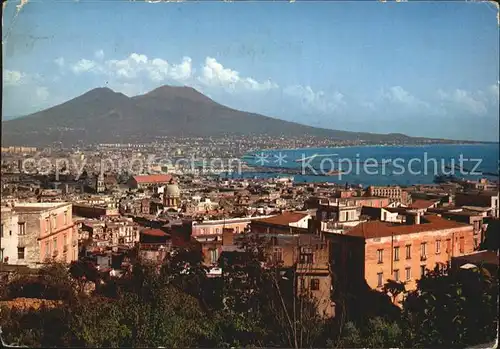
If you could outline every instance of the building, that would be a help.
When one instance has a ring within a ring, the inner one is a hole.
[[[498,274],[499,260],[499,256],[497,252],[491,251],[478,251],[452,258],[451,265],[454,268],[460,268],[467,269],[477,267],[483,267],[487,269],[490,273],[494,274]]]
[[[218,220],[214,220],[192,221],[191,226],[191,235],[196,238],[201,238],[207,236],[222,236],[223,228],[232,229],[235,234],[243,233],[255,218],[249,217],[245,217],[243,218],[231,218]],[[274,216],[264,216],[261,218],[269,218]]]
[[[410,194],[398,186],[369,186],[365,196],[385,197],[389,198],[395,201],[401,202],[402,204],[406,205],[410,204],[411,200]]]
[[[103,172],[102,174],[101,172],[97,177],[96,175],[95,183],[95,187],[96,193],[103,193],[106,189]]]
[[[438,263],[447,264],[454,257],[463,255],[474,251],[473,232],[473,226],[449,220],[433,215],[420,215],[416,213],[408,213],[407,224],[397,224],[386,222],[374,221],[364,222],[342,234],[330,233],[325,233],[330,243],[330,263],[332,267],[332,271],[337,277],[341,287],[356,289],[365,283],[372,289],[382,289],[387,280],[401,281],[406,283],[407,290],[412,290],[416,288],[416,281],[428,270],[432,270]]]
[[[251,221],[250,228],[253,233],[257,233],[272,234],[290,233],[294,231],[298,228],[307,229],[313,217],[310,214],[301,212],[283,212],[282,214],[270,217],[264,218],[258,218]]]
[[[180,190],[177,184],[171,179],[165,189],[163,193],[163,204],[165,208],[175,208],[175,209],[179,208],[181,203],[180,198]]]
[[[267,249],[267,262],[284,270],[294,270],[296,278],[296,294],[309,294],[316,302],[320,315],[330,317],[335,316],[335,305],[331,299],[332,279],[329,268],[329,253],[327,241],[320,235],[315,234],[310,222],[312,218],[310,215],[298,212],[287,212],[277,216],[251,221],[251,232],[266,238],[269,242]]]
[[[375,207],[363,206],[361,209],[361,216],[367,217],[369,219],[373,220],[377,220],[387,222],[396,222],[403,223],[404,219],[402,215],[397,212],[393,212],[389,209],[384,208],[380,207]]]
[[[73,214],[80,217],[91,218],[99,218],[105,216],[120,216],[119,210],[111,205],[104,204],[83,204],[77,203],[73,205]]]
[[[78,259],[78,233],[74,225],[72,217],[72,205],[69,203],[16,203],[12,210],[12,214],[17,216],[17,244],[16,249],[17,255],[9,256],[9,264],[25,265],[31,267],[36,267],[49,260],[69,263]],[[5,251],[12,251],[12,246],[6,247]],[[10,242],[15,244],[15,239]]]
[[[476,192],[455,193],[455,206],[469,206],[487,208],[489,212],[489,216],[497,218],[500,217],[499,212],[499,193],[492,191],[474,191]]]
[[[0,244],[0,261],[9,264],[17,264],[17,256],[18,234],[18,215],[14,214],[11,208],[5,207],[1,207],[1,221]]]
[[[129,181],[129,187],[133,189],[144,189],[161,186],[169,184],[172,179],[172,175],[162,174],[158,174],[154,175],[139,175],[131,177]]]

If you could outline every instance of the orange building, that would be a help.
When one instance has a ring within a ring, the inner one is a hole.
[[[452,258],[470,253],[474,250],[474,239],[473,226],[431,215],[417,216],[406,220],[412,224],[396,224],[387,222],[371,221],[361,224],[341,234],[325,233],[331,244],[330,262],[334,273],[345,286],[355,288],[364,282],[372,289],[381,289],[388,280],[405,282],[407,291],[415,289],[417,280],[428,270],[432,269],[438,264],[448,264]]]

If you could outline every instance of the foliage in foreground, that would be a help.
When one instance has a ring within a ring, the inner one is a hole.
[[[5,289],[5,298],[32,297],[39,291],[43,298],[64,300],[62,306],[27,310],[1,308],[0,322],[6,341],[30,346],[55,347],[65,346],[92,347],[267,347],[330,347],[334,348],[355,347],[451,347],[460,348],[494,340],[497,326],[497,277],[484,270],[433,270],[418,282],[418,290],[410,293],[397,286],[405,294],[404,309],[396,315],[381,312],[374,314],[345,318],[340,314],[334,319],[324,319],[317,315],[314,299],[306,297],[295,297],[293,293],[293,273],[284,278],[277,270],[261,268],[259,251],[250,251],[236,263],[226,263],[223,278],[208,279],[198,251],[184,250],[171,257],[161,268],[137,264],[129,275],[118,281],[100,279],[90,265],[82,263],[67,267],[56,265],[45,267],[37,278],[17,277]],[[90,296],[83,291],[91,278],[98,286]]]

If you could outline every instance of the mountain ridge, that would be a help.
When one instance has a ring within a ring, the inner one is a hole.
[[[345,131],[314,127],[259,114],[233,109],[218,103],[195,89],[187,86],[174,86],[164,85],[141,95],[130,97],[106,87],[95,88],[65,102],[41,111],[13,119],[2,121],[2,144],[13,145],[45,146],[55,142],[61,142],[65,144],[75,144],[80,141],[84,143],[135,142],[149,142],[159,137],[172,136],[219,136],[231,134],[245,136],[260,134],[295,137],[306,135],[349,141],[362,139],[369,142],[435,140],[441,140],[436,138],[412,137],[399,133],[383,134]]]

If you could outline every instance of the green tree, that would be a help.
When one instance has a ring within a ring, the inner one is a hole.
[[[417,290],[409,293],[404,305],[405,332],[407,336],[407,345],[414,347],[461,347],[485,343],[495,338],[498,321],[497,316],[497,300],[498,290],[497,277],[491,274],[485,269],[478,268],[469,270],[457,269],[444,269],[437,267],[417,282]]]

